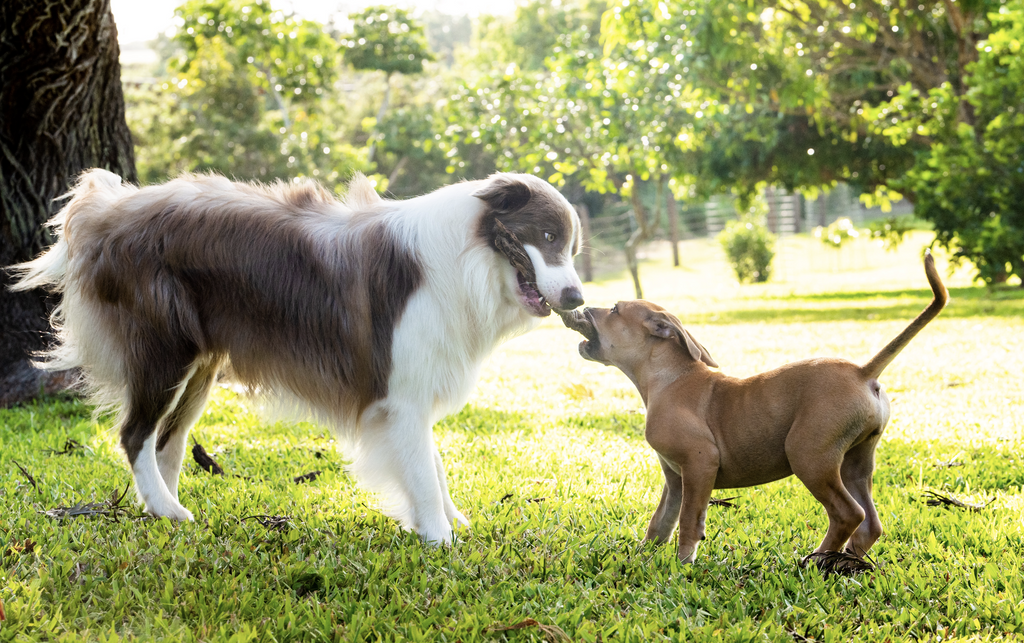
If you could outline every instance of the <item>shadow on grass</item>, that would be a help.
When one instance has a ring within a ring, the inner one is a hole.
[[[757,322],[780,323],[802,323],[831,321],[898,320],[911,320],[925,308],[931,300],[931,291],[924,289],[909,290],[830,293],[784,297],[767,296],[757,300],[768,306],[749,309],[722,310],[700,314],[688,314],[684,322],[694,324],[724,324]],[[951,300],[941,314],[942,318],[1003,317],[1018,317],[1024,314],[1024,290],[1014,289],[998,290],[991,294],[983,288],[955,288],[950,291]],[[887,300],[900,300],[886,305],[842,305],[848,303]],[[836,303],[829,307],[798,307],[801,301],[812,303]],[[785,307],[771,308],[770,302],[782,302]]]

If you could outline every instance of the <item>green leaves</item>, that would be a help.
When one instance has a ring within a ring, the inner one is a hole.
[[[408,12],[393,6],[370,6],[362,12],[348,16],[353,22],[353,33],[340,42],[345,49],[344,59],[357,70],[380,70],[389,75],[393,73],[414,74],[423,72],[423,62],[433,60],[433,55],[428,51],[422,25],[417,21],[413,20]]]

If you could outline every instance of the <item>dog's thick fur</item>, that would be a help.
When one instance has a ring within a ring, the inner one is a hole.
[[[877,378],[914,336],[943,309],[948,297],[929,253],[925,259],[926,274],[934,295],[932,303],[901,333],[863,367],[841,359],[822,358],[800,361],[745,379],[731,378],[711,368],[718,367],[707,351],[668,311],[645,300],[621,302],[611,309],[589,309],[563,315],[564,323],[587,337],[579,346],[583,358],[618,367],[635,383],[647,407],[646,438],[658,455],[666,479],[661,501],[650,522],[645,540],[665,542],[679,523],[678,556],[683,562],[692,562],[704,533],[706,512],[713,489],[744,487],[766,483],[795,474],[824,506],[829,519],[829,530],[815,552],[847,551],[863,557],[883,532],[872,498],[874,452],[890,414],[889,401]]]
[[[465,403],[483,360],[500,341],[529,329],[553,307],[568,310],[582,304],[581,284],[571,264],[580,242],[580,223],[569,203],[547,183],[529,175],[498,174],[486,180],[457,184],[409,201],[382,201],[365,178],[355,178],[343,203],[312,182],[266,186],[237,183],[218,176],[190,176],[139,189],[100,169],[83,174],[67,205],[50,221],[59,240],[34,261],[13,267],[19,290],[45,286],[64,295],[52,321],[60,340],[44,361],[51,369],[82,368],[85,382],[98,405],[119,409],[120,436],[142,501],[151,514],[188,521],[193,515],[178,502],[178,479],[189,430],[200,414],[219,371],[229,364],[234,377],[250,388],[299,400],[321,419],[334,424],[353,461],[351,469],[365,487],[380,494],[385,511],[432,543],[450,542],[454,524],[468,524],[449,497],[444,469],[430,429],[436,420]],[[496,249],[497,227],[509,234],[532,261],[537,282],[529,284]]]

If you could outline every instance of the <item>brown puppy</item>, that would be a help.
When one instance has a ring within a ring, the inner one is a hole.
[[[844,551],[863,556],[883,533],[871,496],[875,449],[889,417],[889,401],[877,378],[908,342],[943,309],[948,297],[930,254],[925,256],[925,270],[935,299],[909,326],[864,366],[833,358],[818,358],[793,363],[746,379],[732,378],[708,367],[718,367],[705,348],[683,329],[678,319],[655,304],[641,300],[620,302],[610,309],[591,308],[561,315],[566,325],[587,337],[578,347],[583,358],[620,368],[637,387],[647,408],[646,439],[658,454],[665,477],[662,497],[648,528],[645,540],[665,543],[679,520],[678,558],[693,563],[699,542],[704,537],[706,512],[713,489],[753,486],[796,475],[825,507],[829,520],[828,532],[815,552]]]

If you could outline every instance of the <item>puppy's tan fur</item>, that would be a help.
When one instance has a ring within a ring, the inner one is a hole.
[[[619,303],[611,309],[593,309],[562,316],[567,325],[588,337],[579,348],[585,358],[618,367],[635,383],[647,407],[646,439],[658,454],[666,478],[662,498],[649,524],[645,540],[665,542],[679,522],[678,555],[683,562],[692,562],[705,532],[705,515],[713,489],[745,487],[766,483],[795,474],[824,506],[829,519],[829,530],[815,552],[845,550],[863,556],[881,536],[882,528],[872,500],[873,454],[889,417],[889,400],[876,378],[917,333],[940,312],[949,298],[929,254],[925,258],[926,274],[934,294],[933,302],[901,333],[864,366],[833,358],[818,358],[793,363],[741,380],[711,369],[717,366],[708,353],[681,325],[678,319],[657,305],[640,300]]]

